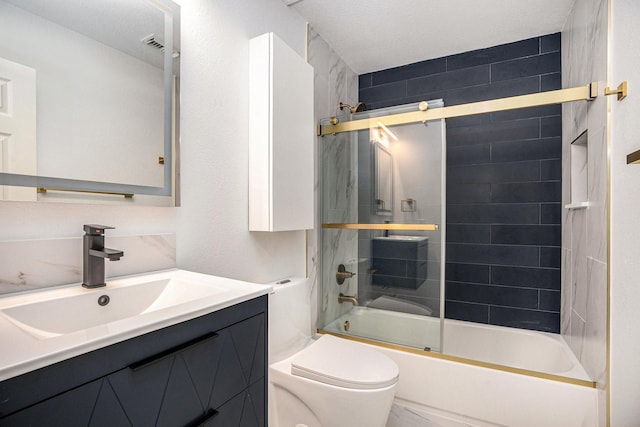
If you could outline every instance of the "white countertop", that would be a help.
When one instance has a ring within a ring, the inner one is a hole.
[[[159,329],[202,316],[269,293],[273,287],[264,285],[207,275],[177,269],[173,269],[108,280],[106,287],[88,290],[84,288],[80,284],[68,285],[0,297],[0,381],[8,379],[30,371]],[[140,314],[66,333],[56,333],[44,332],[24,325],[7,315],[2,310],[42,301],[50,301],[61,298],[95,296],[97,306],[97,298],[115,291],[126,296],[127,287],[160,280],[177,280],[178,284],[182,282],[197,282],[199,287],[213,286],[218,289],[217,293],[188,300],[191,296],[179,295],[176,304],[167,304],[165,300],[160,309],[150,307]]]

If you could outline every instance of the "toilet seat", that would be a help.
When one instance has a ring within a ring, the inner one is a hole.
[[[296,355],[291,361],[291,374],[334,386],[355,389],[377,389],[391,386],[398,381],[399,371],[398,366],[387,356],[363,345],[329,335],[322,335],[319,339]]]

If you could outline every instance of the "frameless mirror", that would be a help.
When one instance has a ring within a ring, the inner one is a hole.
[[[174,193],[177,89],[179,77],[179,6],[169,0],[0,0],[0,200],[93,200],[110,197],[132,203],[172,204]]]
[[[374,214],[381,215],[392,215],[393,209],[393,159],[391,153],[379,142],[373,142],[372,147],[373,153],[372,157],[373,161],[374,191],[374,200],[372,205],[374,210]]]

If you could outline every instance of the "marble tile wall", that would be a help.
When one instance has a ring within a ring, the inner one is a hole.
[[[358,271],[358,233],[354,230],[323,230],[320,224],[335,222],[340,223],[357,222],[357,145],[349,134],[340,134],[335,136],[318,137],[316,150],[317,158],[316,182],[315,191],[320,214],[316,219],[315,233],[309,237],[309,262],[312,285],[311,289],[312,325],[322,326],[350,309],[351,304],[338,304],[338,293],[353,295],[357,293],[357,283],[355,279],[349,279],[339,287],[334,278],[339,264],[345,264],[348,271]],[[346,115],[338,109],[340,101],[352,105],[357,102],[358,88],[358,77],[320,36],[314,29],[310,28],[308,44],[309,62],[314,68],[315,101],[314,114],[317,122],[332,116]],[[319,312],[313,312],[316,306]]]
[[[3,264],[0,274],[0,295],[58,285],[82,282],[83,246],[82,237],[56,239],[0,241],[0,258]],[[118,261],[105,261],[105,274],[107,278],[150,271],[172,268],[176,266],[175,234],[159,234],[157,235],[120,236],[106,237],[106,247],[124,250],[124,256]]]
[[[588,146],[588,172],[587,193],[589,206],[582,210],[563,209],[562,222],[562,270],[561,333],[600,390],[606,388],[607,294],[607,108],[605,97],[599,96],[594,102],[578,102],[563,105],[563,178],[562,200],[564,206],[571,202],[570,178],[571,174],[570,143],[587,130]],[[587,0],[575,2],[562,33],[562,87],[566,88],[598,82],[600,95],[607,84],[607,0]],[[600,399],[600,426],[605,424],[605,399]]]

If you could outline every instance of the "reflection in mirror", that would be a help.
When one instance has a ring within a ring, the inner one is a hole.
[[[85,192],[131,194],[136,196],[126,200],[139,203],[144,195],[163,196],[153,204],[171,204],[173,172],[175,89],[179,68],[179,7],[168,0],[68,0],[61,2],[46,0],[0,0],[0,200],[100,199],[107,196],[62,194],[50,189],[79,190]],[[48,192],[38,194],[31,186],[48,188]]]
[[[374,188],[373,194],[374,196],[373,205],[374,214],[388,216],[392,215],[393,207],[393,158],[391,154],[383,145],[378,136],[378,141],[372,140],[372,147],[373,153],[372,157],[373,163],[373,174],[374,178],[373,182]],[[372,129],[371,133],[377,133],[379,129]]]

